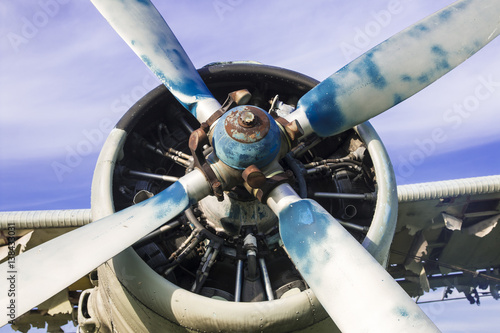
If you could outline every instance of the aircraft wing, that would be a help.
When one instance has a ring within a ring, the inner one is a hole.
[[[0,263],[10,259],[13,251],[17,255],[49,240],[91,222],[91,209],[79,209],[75,210],[56,210],[0,212]],[[78,302],[81,291],[93,287],[88,274],[41,304],[35,309],[16,319],[15,324],[12,328],[26,333],[32,327],[45,328],[47,323],[49,332],[59,331],[59,328],[76,319],[76,312],[74,307]]]
[[[462,179],[398,186],[399,209],[397,227],[391,248],[388,269],[390,273],[412,297],[419,296],[433,288],[445,287],[454,288],[464,293],[471,303],[476,301],[475,290],[488,288],[493,297],[498,297],[497,289],[500,284],[500,272],[489,268],[500,266],[500,227],[497,223],[500,219],[500,176],[494,176]],[[90,210],[77,210],[6,212],[0,212],[0,231],[4,237],[0,241],[0,250],[6,250],[0,261],[6,260],[8,244],[9,230],[15,230],[17,239],[16,244],[16,253],[26,250],[92,221]],[[61,325],[66,323],[82,289],[91,288],[90,280],[87,276],[48,300],[16,322],[22,323],[24,319],[28,324],[39,317],[41,321],[48,321],[55,325]]]
[[[483,177],[398,186],[398,196],[399,206],[397,227],[390,252],[389,271],[411,296],[419,296],[433,288],[444,287],[454,288],[464,293],[471,303],[478,301],[470,295],[477,295],[477,288],[487,290],[488,286],[493,297],[498,298],[497,288],[500,284],[500,275],[498,269],[491,268],[500,266],[500,227],[498,223],[500,219],[500,176]]]

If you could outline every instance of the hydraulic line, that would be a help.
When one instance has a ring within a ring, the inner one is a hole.
[[[237,263],[236,279],[235,288],[235,302],[240,302],[241,298],[242,285],[243,267],[243,262],[240,258]]]

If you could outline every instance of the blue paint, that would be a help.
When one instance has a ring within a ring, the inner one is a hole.
[[[453,14],[457,13],[462,10],[465,10],[472,1],[468,0],[470,1],[462,1],[455,4],[449,8],[448,8],[443,9],[438,15],[438,19],[442,22],[439,23],[443,24],[448,22],[453,16]]]
[[[320,136],[329,136],[356,125],[350,118],[348,113],[340,106],[339,100],[348,96],[361,87],[366,86],[373,87],[381,91],[387,87],[388,83],[374,59],[374,55],[382,48],[380,45],[360,57],[343,68],[322,82],[302,97],[298,103],[297,109],[304,109],[307,117],[314,131]],[[355,84],[347,87],[344,83],[346,77],[354,74],[358,77]]]
[[[418,24],[412,27],[407,31],[407,35],[418,39],[419,38],[420,38],[426,33],[430,31],[430,30],[425,24],[421,23],[422,24]]]
[[[436,69],[439,71],[446,71],[446,72],[452,68],[446,59],[438,59],[440,60],[436,60],[435,65],[436,63]]]
[[[157,48],[156,52],[160,54],[165,54],[166,57],[175,68],[176,72],[181,75],[179,77],[167,75],[168,73],[161,72],[161,80],[169,89],[176,98],[180,101],[182,105],[196,117],[197,114],[196,109],[198,101],[207,98],[213,98],[207,87],[197,72],[190,60],[187,56],[176,38],[172,33],[158,36]],[[179,99],[177,92],[189,97],[193,97],[193,102]]]
[[[152,68],[153,65],[151,60],[150,59],[147,55],[141,55],[140,57],[143,62],[150,68]]]
[[[453,13],[453,10],[451,9],[444,9],[446,10],[442,10],[438,15],[440,21],[444,23],[448,21],[451,17]]]
[[[314,131],[320,136],[326,137],[330,135],[338,129],[343,127],[346,122],[345,115],[341,108],[338,104],[336,99],[339,87],[332,75],[331,77],[325,80],[303,96],[298,102],[297,109],[304,109],[307,117]]]
[[[455,18],[459,16],[454,13],[462,13],[462,9],[468,6],[472,1],[460,2],[413,26],[392,38],[378,45],[337,72],[318,85],[300,99],[297,106],[298,112],[304,112],[313,131],[320,136],[324,137],[339,133],[375,116],[406,99],[445,74],[456,65],[457,52],[463,57],[467,57],[475,52],[473,47],[469,53],[468,47],[473,43],[478,44],[477,49],[482,45],[474,40],[468,41],[467,46],[457,45],[451,50],[445,49],[446,37],[442,37],[438,31],[435,35],[434,30],[440,30],[440,24],[444,24],[442,20],[449,20],[446,25],[457,25]],[[409,69],[407,73],[398,73],[391,69],[391,64],[385,59],[393,57],[393,53],[400,53],[401,43],[415,46],[421,45],[422,50],[413,55],[403,53],[403,60]],[[371,110],[369,106],[370,101],[366,101],[366,107],[360,106],[363,93],[374,94],[373,89],[380,90],[380,98],[377,97],[378,105]],[[412,68],[412,61],[404,58],[421,56],[426,60],[424,65],[419,64],[419,68]],[[401,80],[399,85],[395,82],[388,82],[389,74]],[[442,46],[439,41],[444,38]],[[353,104],[359,105],[353,108]]]
[[[398,307],[397,310],[396,309],[398,315],[404,317],[408,317],[409,315],[409,311],[408,313],[407,309],[400,307]]]
[[[173,211],[182,211],[186,209],[191,205],[193,200],[189,198],[186,191],[181,183],[176,182],[156,195],[149,199],[141,202],[131,207],[146,207],[146,209],[151,209],[155,211],[155,218],[159,220],[175,217],[174,216],[170,216]]]
[[[180,82],[174,80],[155,65],[147,55],[141,55],[140,58],[161,81],[184,107],[196,117],[197,115],[196,108],[199,101],[206,98],[213,98],[209,90],[201,79],[201,76],[198,81],[195,78],[187,76],[182,78]],[[178,59],[174,59],[180,54],[175,50],[169,50],[167,53],[175,55],[169,59],[177,68],[177,70],[182,70],[186,73],[189,73],[188,64],[180,58]],[[188,102],[179,98],[179,93],[184,95],[193,97],[193,102]]]
[[[438,45],[434,45],[431,49],[431,53],[437,56],[439,58],[435,60],[436,68],[438,71],[449,70],[451,67],[448,62],[448,52]]]
[[[420,75],[417,79],[419,83],[425,85],[429,83],[430,81],[429,76],[427,74],[423,74],[421,75]]]
[[[274,160],[280,150],[281,144],[281,134],[278,126],[272,117],[265,111],[261,110],[265,116],[269,119],[270,127],[266,136],[264,138],[258,131],[260,139],[258,141],[246,136],[250,139],[245,142],[236,141],[235,138],[241,137],[240,132],[232,133],[227,133],[225,126],[226,119],[238,119],[234,115],[235,112],[239,112],[244,110],[245,106],[237,106],[223,115],[216,124],[213,132],[212,143],[215,153],[219,159],[227,165],[238,170],[243,170],[253,164],[260,168],[264,167]]]
[[[387,85],[387,81],[382,74],[378,66],[373,60],[374,54],[380,46],[380,45],[370,51],[369,51],[359,58],[359,63],[355,62],[353,68],[349,69],[359,75],[361,81],[366,82],[380,90],[384,89]]]
[[[403,101],[405,99],[402,95],[398,94],[394,94],[393,99],[393,104],[396,105]]]
[[[461,1],[461,2],[454,5],[455,8],[460,10],[464,10],[474,1],[472,0],[467,0],[465,1]]]
[[[314,264],[315,256],[310,255],[311,247],[330,241],[327,237],[327,230],[333,219],[319,204],[312,200],[308,199],[303,199],[289,205],[279,212],[279,217],[280,235],[287,251],[299,270],[306,280],[311,281],[311,279],[322,278],[321,276],[313,276],[319,272],[314,272],[312,268]],[[326,256],[323,260],[333,254],[323,252]]]
[[[170,91],[179,102],[196,117],[199,102],[208,99],[214,101],[213,97],[175,36],[155,7],[149,0],[124,0],[117,10],[120,14],[114,21],[115,29],[130,45],[143,61]],[[138,29],[131,28],[132,21]],[[114,16],[102,14],[106,17]],[[202,111],[206,113],[207,109]]]
[[[432,53],[437,55],[441,57],[447,57],[448,53],[448,52],[444,50],[441,46],[437,45],[433,45],[435,46],[432,46],[431,51]]]
[[[289,208],[289,214],[293,212],[294,217],[297,221],[297,223],[306,225],[310,225],[315,222],[315,218],[313,212],[313,206],[310,201],[302,200],[297,202],[290,205]]]
[[[406,82],[411,82],[413,80],[410,76],[405,74],[406,75],[402,75],[401,77],[401,81]]]
[[[189,198],[184,186],[180,182],[176,182],[161,192],[149,199],[122,210],[104,219],[116,219],[116,226],[128,227],[136,223],[147,225],[142,227],[149,228],[151,231],[173,218],[180,213],[196,202],[194,199]]]

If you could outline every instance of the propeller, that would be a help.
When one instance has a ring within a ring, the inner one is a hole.
[[[271,193],[267,203],[279,218],[280,235],[288,254],[322,305],[342,332],[369,332],[373,331],[394,332],[439,332],[436,326],[426,317],[418,306],[395,281],[371,254],[342,227],[339,222],[315,201],[307,199],[301,199],[288,184],[282,184]]]
[[[149,0],[134,1],[130,0],[125,1],[115,0],[91,0],[94,5],[119,35],[161,81],[181,104],[197,118],[201,123],[208,119],[212,113],[218,110],[221,106],[211,93],[199,75],[191,61],[175,36],[161,15]]]
[[[5,262],[0,265],[0,272],[6,272],[3,276],[15,275],[18,290],[15,300],[16,315],[20,315],[30,310],[79,279],[98,266],[187,209],[190,205],[209,194],[209,187],[202,172],[195,170],[180,179],[168,188],[149,199],[109,216],[93,222],[38,246],[20,255],[15,258],[15,266],[9,267],[9,263]],[[10,302],[6,291],[0,295],[0,303],[2,307]],[[10,317],[0,316],[0,327],[6,324]]]
[[[300,99],[296,110],[286,117],[288,121],[297,120],[307,135],[313,133],[323,136],[330,136],[352,127],[390,108],[419,91],[458,65],[499,34],[500,3],[496,0],[461,0],[382,43],[325,80]],[[300,198],[289,185],[282,184],[271,192],[267,203],[279,217],[280,233],[288,253],[329,314],[343,331],[363,331],[372,330],[388,332],[439,331],[376,260],[332,217],[314,201]],[[18,297],[17,311],[21,314],[48,298],[186,209],[192,204],[209,194],[210,188],[202,172],[197,169],[152,198],[36,247],[17,258],[18,285],[22,292]],[[154,6],[147,0],[93,0],[94,4],[120,35],[146,64],[162,81],[181,104],[202,122],[220,107],[202,80],[172,32]],[[234,178],[234,169],[218,169],[220,178]],[[10,271],[5,262],[0,267],[1,271]],[[1,304],[7,302],[6,295],[2,295]],[[227,148],[220,144],[218,151]]]
[[[439,11],[397,34],[368,51],[323,81],[307,93],[299,100],[296,111],[287,116],[288,122],[297,119],[304,130],[304,136],[314,132],[320,136],[331,136],[353,127],[385,111],[418,92],[463,62],[500,34],[499,14],[500,10],[500,2],[496,0],[461,0]]]

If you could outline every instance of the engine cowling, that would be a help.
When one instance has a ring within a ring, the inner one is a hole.
[[[211,196],[179,216],[154,235],[137,243],[98,268],[96,288],[83,292],[79,308],[79,321],[82,331],[150,332],[155,331],[264,331],[281,332],[310,330],[331,332],[335,326],[290,261],[280,243],[276,218],[266,205],[262,204],[243,187],[236,187],[225,193],[225,200],[221,202]],[[396,221],[397,207],[394,174],[385,149],[370,124],[366,123],[338,135],[322,139],[315,137],[307,137],[280,164],[291,176],[292,182],[300,195],[312,197],[345,225],[381,263],[385,264]],[[159,86],[144,97],[124,115],[106,142],[96,167],[92,188],[92,213],[95,220],[142,200],[162,190],[193,167],[189,154],[188,141],[190,133],[199,126],[197,120],[181,106],[163,86]],[[316,85],[317,81],[292,71],[251,63],[225,63],[203,67],[199,72],[214,96],[222,103],[230,92],[246,88],[252,95],[249,104],[280,115],[290,112],[303,94]],[[207,156],[212,148],[206,147]]]

